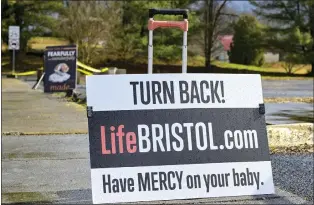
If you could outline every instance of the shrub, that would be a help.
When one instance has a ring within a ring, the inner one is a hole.
[[[231,45],[231,49],[229,53],[229,58],[231,63],[234,63],[246,65],[254,65],[259,66],[263,64],[264,60],[264,52],[261,46],[261,43],[263,39],[263,28],[261,24],[257,20],[254,16],[248,15],[242,15],[237,22],[233,25],[234,33],[233,42]]]

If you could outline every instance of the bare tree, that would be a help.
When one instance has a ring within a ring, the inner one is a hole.
[[[108,36],[108,40],[106,46],[106,50],[110,51],[111,52],[106,53],[112,57],[110,58],[124,60],[131,58],[129,57],[133,57],[136,43],[134,42],[136,39],[134,32],[128,32],[128,31],[133,25],[124,24],[124,21],[126,21],[130,19],[125,19],[125,12],[129,9],[125,6],[130,2],[122,1],[120,2],[116,2],[115,7],[116,12],[115,17],[115,23],[112,27],[111,34],[113,35]]]
[[[230,7],[228,7],[228,0],[203,0],[201,1],[197,1],[195,5],[197,11],[198,11],[201,23],[200,24],[199,39],[198,43],[203,46],[204,53],[205,57],[205,66],[207,71],[211,71],[211,59],[214,53],[220,49],[219,43],[216,43],[219,35],[230,34],[232,31],[229,25],[237,16],[236,12]]]
[[[211,60],[211,56],[214,39],[215,32],[216,28],[221,16],[222,10],[225,6],[227,2],[227,0],[219,1],[220,2],[213,0],[205,0],[205,4],[204,8],[205,8],[204,16],[204,20],[205,26],[204,24],[205,33],[204,31],[205,37],[204,45],[205,61],[205,65],[206,69],[211,70],[211,66],[210,64]]]
[[[112,29],[113,29],[116,21],[116,17],[115,12],[117,12],[116,8],[115,2],[96,1],[70,1],[68,7],[64,13],[60,16],[59,33],[66,38],[70,40],[70,42],[75,44],[78,46],[79,54],[78,56],[81,61],[90,65],[96,57],[100,55],[100,52],[104,52],[104,47],[110,37]]]
[[[300,64],[299,56],[295,54],[291,53],[288,53],[284,58],[283,68],[285,69],[286,73],[291,74],[293,74],[305,67],[307,65],[304,65]]]

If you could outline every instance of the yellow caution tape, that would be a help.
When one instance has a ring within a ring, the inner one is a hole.
[[[36,74],[36,71],[28,71],[26,72],[20,73],[16,73],[8,72],[8,74],[16,75],[20,76],[25,75],[32,75]]]
[[[89,71],[94,72],[100,73],[102,71],[99,70],[86,65],[78,61],[77,64],[79,66]]]
[[[22,76],[33,75],[37,73],[37,71],[26,71],[28,72],[17,73],[13,73],[13,75]]]
[[[13,75],[22,76],[33,75],[37,73],[37,71],[26,71],[28,72],[18,73],[13,73]],[[93,75],[93,73],[83,70],[79,68],[77,68],[78,71],[86,75]]]
[[[2,62],[1,65],[2,66],[8,65],[10,63],[8,62]]]
[[[16,73],[10,73],[10,74],[18,76],[24,76],[33,75],[37,74],[37,70],[33,70],[35,71],[29,71],[18,73],[14,72]],[[43,67],[39,68],[40,70],[44,68],[41,68]]]
[[[78,71],[86,75],[93,75],[93,73],[83,70],[79,68],[77,68]]]
[[[78,71],[86,75],[93,75],[93,72],[98,72],[96,73],[105,72],[109,70],[108,68],[104,68],[100,70],[96,69],[81,63],[82,62],[77,62],[77,65],[87,70],[80,69],[82,68],[77,68]],[[32,71],[30,71],[19,73],[10,73],[11,74],[18,76],[22,76],[33,75],[37,73],[37,70],[44,70],[43,69],[43,67],[40,68],[36,70]],[[2,66],[4,64],[3,62]],[[9,71],[8,73],[9,74]]]
[[[101,72],[105,72],[109,70],[109,68],[103,68],[102,67]]]

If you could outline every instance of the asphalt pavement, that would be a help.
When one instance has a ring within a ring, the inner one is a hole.
[[[28,202],[32,201],[52,203],[66,203],[85,204],[92,203],[90,177],[90,169],[88,139],[88,135],[48,135],[40,136],[2,136],[2,203],[17,202]],[[276,194],[268,196],[254,196],[232,197],[168,201],[168,203],[184,204],[218,203],[224,204],[228,203],[239,204],[311,204],[313,197],[313,181],[312,179],[313,155],[294,155],[290,156],[286,155],[272,155],[272,163],[274,180],[276,187]],[[164,203],[159,201],[149,203]]]
[[[314,164],[313,153],[311,154],[275,154],[271,156],[273,172],[274,174],[274,179],[275,185],[305,198],[313,203],[314,201],[314,182],[313,184],[314,178]]]
[[[269,97],[275,98],[282,97],[313,97],[313,93],[314,91],[313,87],[314,81],[313,77],[312,79],[308,79],[288,80],[275,80],[263,79],[262,82],[263,92],[263,96],[268,98]]]
[[[313,97],[314,91],[314,79],[308,78],[304,79],[295,79],[297,80],[291,79],[287,80],[275,79],[262,79],[263,97],[267,98],[290,97]],[[33,86],[36,80],[36,76],[21,76],[23,77],[19,77],[24,80],[30,84],[32,86]],[[80,90],[84,93],[85,88],[84,84],[78,86]]]
[[[14,79],[2,81],[2,131],[16,135],[2,135],[2,203],[27,202],[68,203],[84,204],[91,203],[89,147],[88,134],[68,134],[58,135],[58,133],[76,133],[82,130],[87,130],[86,110],[73,102],[67,102],[50,94],[44,94],[40,89],[35,91],[30,89],[33,84],[33,81],[24,82]],[[175,200],[168,203],[189,203],[218,203],[225,204],[229,203],[240,204],[297,204],[304,203],[313,204],[313,155],[281,155],[271,155],[276,194],[271,196],[245,197],[232,197],[186,200]],[[42,133],[37,135],[30,134],[31,132]],[[23,132],[28,135],[20,136]],[[46,134],[50,132],[55,134]],[[157,203],[165,203],[159,201]]]
[[[289,101],[296,98],[311,98],[313,102],[314,83],[314,79],[280,80],[276,80],[262,79],[263,97],[266,98],[289,99],[288,102],[283,103],[279,103],[265,102],[266,115],[266,122],[269,124],[288,124],[292,123],[313,122],[314,118],[313,103],[305,102],[297,102]],[[79,98],[84,99],[86,96],[86,88],[84,84],[80,85],[77,85],[76,93],[77,93]],[[30,85],[28,86],[34,86],[36,78],[32,76],[31,76],[21,78]],[[37,89],[42,90],[42,85]]]

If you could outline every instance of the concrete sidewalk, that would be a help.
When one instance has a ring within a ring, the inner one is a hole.
[[[87,133],[87,129],[88,131],[86,112],[84,107],[73,102],[67,102],[66,100],[51,94],[47,94],[40,90],[32,90],[30,85],[18,79],[2,78],[2,134],[45,134],[78,133]]]
[[[32,90],[30,85],[22,81],[15,79],[2,78],[2,174],[2,203],[34,202],[91,204],[89,149],[88,147],[89,143],[87,133],[88,130],[86,112],[84,107],[73,102],[67,102],[63,99],[51,94],[46,94],[39,90]],[[276,195],[269,196],[247,197],[225,197],[213,199],[176,200],[165,202],[158,201],[150,203],[195,204],[213,203],[222,204],[291,204],[310,203],[295,195],[284,191],[276,187]],[[68,133],[68,135],[56,135],[55,134],[63,134]],[[82,135],[77,135],[77,133],[85,133]],[[148,204],[148,202],[144,202],[141,204]],[[30,136],[20,136],[26,134]]]

